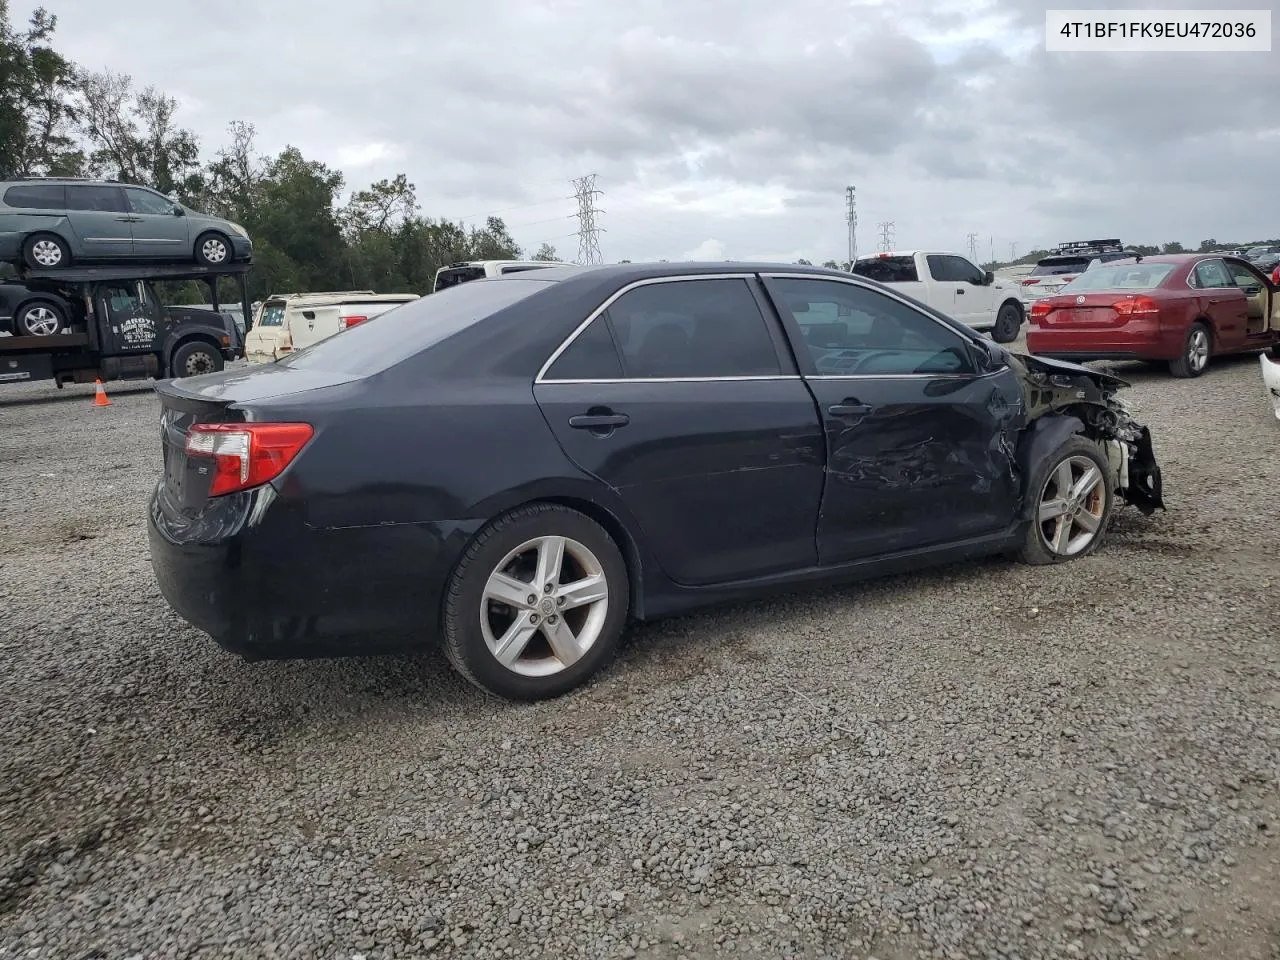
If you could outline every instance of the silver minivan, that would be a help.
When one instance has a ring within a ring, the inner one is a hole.
[[[61,178],[30,178],[0,182],[0,261],[42,271],[65,269],[76,263],[136,260],[154,262],[193,263],[210,268],[252,259],[252,241],[241,225],[193,210],[149,188],[110,181]]]

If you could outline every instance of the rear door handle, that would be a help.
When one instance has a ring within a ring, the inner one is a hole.
[[[960,295],[961,295],[965,294],[965,290],[962,288],[957,288],[956,293]]]
[[[828,409],[829,414],[836,417],[860,417],[871,413],[874,408],[872,405],[858,403],[855,401],[846,401],[846,402],[830,406]]]
[[[579,415],[570,417],[568,422],[570,427],[577,429],[599,430],[604,429],[611,429],[625,426],[629,424],[629,416],[622,414],[600,414],[598,415]]]

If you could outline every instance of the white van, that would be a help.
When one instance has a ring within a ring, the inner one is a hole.
[[[433,293],[466,281],[496,277],[510,273],[557,267],[575,266],[569,263],[549,261],[488,260],[456,263],[438,270],[435,278]]]
[[[403,304],[419,299],[418,294],[376,294],[371,290],[272,295],[263,302],[246,337],[246,358],[251,362],[260,363],[271,362],[288,353],[301,349]]]

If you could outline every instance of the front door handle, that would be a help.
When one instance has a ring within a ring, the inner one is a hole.
[[[630,421],[628,416],[624,414],[589,414],[570,417],[568,422],[570,427],[577,429],[597,430],[610,430],[628,425]]]
[[[829,414],[836,417],[861,417],[871,413],[874,408],[872,405],[859,403],[854,400],[846,400],[845,402],[828,407]]]
[[[956,292],[959,296],[965,294],[965,290],[962,288],[957,288]]]

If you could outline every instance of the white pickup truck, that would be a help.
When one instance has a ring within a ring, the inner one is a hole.
[[[967,258],[954,253],[929,251],[893,251],[860,256],[853,265],[852,273],[895,287],[903,293],[977,330],[989,330],[994,341],[1005,344],[1016,338],[1024,316],[1017,285],[996,278],[991,272],[982,270]]]

